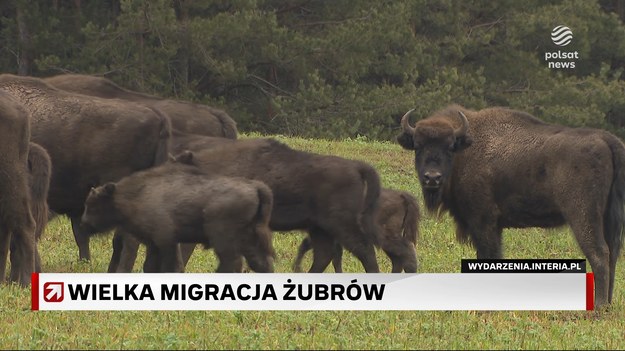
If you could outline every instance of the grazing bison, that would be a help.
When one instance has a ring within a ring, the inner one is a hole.
[[[625,148],[619,139],[605,131],[586,128],[572,128],[544,123],[529,114],[503,108],[491,108],[473,112],[455,104],[420,121],[413,128],[409,122],[410,111],[400,120],[404,132],[396,138],[403,148],[415,151],[415,167],[421,184],[426,206],[429,211],[448,210],[456,221],[457,239],[462,242],[470,241],[476,249],[478,259],[502,258],[502,228],[570,226],[595,275],[597,307],[612,301],[616,263],[623,239],[625,184]]]
[[[189,133],[193,133],[207,136],[222,137],[233,139],[237,139],[237,130],[235,121],[224,111],[209,106],[176,100],[166,99],[155,96],[128,90],[119,86],[107,78],[87,75],[71,74],[63,74],[43,79],[48,83],[62,90],[109,99],[120,99],[132,101],[156,108],[164,112],[170,117],[173,129]]]
[[[29,147],[30,129],[28,112],[19,102],[0,90],[0,280],[5,280],[7,255],[11,246],[11,280],[16,281],[23,285],[30,284],[31,274],[35,269],[35,252],[36,248],[35,235],[35,223],[30,208],[30,197],[28,189],[28,172],[27,168]]]
[[[213,247],[220,261],[217,272],[241,272],[241,256],[245,257],[251,268],[257,272],[272,272],[274,252],[271,241],[272,233],[268,226],[272,207],[272,191],[263,183],[242,178],[210,177],[200,172],[196,167],[177,162],[170,162],[161,166],[135,173],[115,183],[108,183],[91,191],[86,201],[81,225],[89,232],[101,232],[117,227],[133,235],[148,247],[143,272],[179,272],[183,270],[178,243],[201,243],[208,247]]]
[[[382,230],[381,235],[378,239],[379,246],[392,261],[392,273],[399,273],[403,271],[414,274],[417,270],[417,262],[415,248],[418,232],[418,222],[420,217],[419,208],[416,200],[410,193],[383,188],[380,193],[379,208],[376,216],[376,220]],[[300,272],[302,260],[306,252],[312,248],[310,238],[306,237],[302,242],[298,250],[297,256],[293,265],[293,271]],[[333,263],[334,268],[337,273],[342,273],[342,247],[337,244]]]
[[[81,259],[90,259],[89,244],[89,236],[82,233],[78,227],[85,200],[91,188],[110,181],[116,181],[127,175],[162,163],[167,160],[171,130],[169,119],[157,110],[123,100],[111,100],[65,92],[52,87],[40,79],[3,74],[0,77],[0,90],[8,93],[21,103],[31,115],[31,139],[46,149],[52,161],[52,173],[48,198],[48,204],[54,213],[67,215],[71,220],[76,241],[79,247],[79,255]]]
[[[199,142],[200,147],[187,153],[192,163],[207,173],[248,178],[261,181],[271,188],[274,198],[270,227],[273,231],[309,230],[315,260],[309,272],[323,272],[332,259],[335,240],[359,259],[367,272],[379,272],[374,246],[380,229],[374,219],[380,192],[380,179],[374,168],[364,162],[294,150],[273,139],[225,140],[220,143],[215,137],[209,141],[211,148]],[[131,269],[138,248],[116,236],[109,272],[126,272]],[[192,249],[187,249],[186,259],[191,253]],[[123,265],[115,263],[121,258]]]

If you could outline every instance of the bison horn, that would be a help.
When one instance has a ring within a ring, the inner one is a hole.
[[[409,121],[409,115],[416,109],[411,109],[402,117],[401,121],[401,125],[405,133],[409,134],[410,135],[414,135],[415,128],[411,127]]]
[[[454,131],[454,136],[457,138],[465,135],[468,129],[469,122],[466,116],[462,111],[458,111],[460,117],[462,122],[462,126],[455,130]]]

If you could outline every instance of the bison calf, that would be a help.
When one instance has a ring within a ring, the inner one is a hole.
[[[418,232],[418,223],[420,216],[419,208],[416,199],[408,193],[384,188],[380,191],[379,205],[376,220],[382,230],[378,239],[378,245],[392,261],[392,273],[399,273],[403,271],[414,274],[417,270],[417,262],[415,248]],[[301,264],[304,254],[312,248],[310,237],[306,237],[299,247],[297,256],[293,265],[293,269],[296,273],[301,271]],[[336,273],[342,272],[342,247],[336,242],[333,264]]]
[[[107,231],[117,227],[133,235],[148,247],[143,272],[156,272],[183,271],[178,243],[201,243],[214,249],[219,260],[218,272],[241,272],[241,256],[245,257],[251,268],[257,272],[272,272],[274,251],[271,243],[272,233],[268,226],[273,200],[271,191],[264,183],[239,178],[207,177],[195,167],[174,161],[155,168],[135,173],[115,183],[109,183],[91,190],[85,204],[81,227],[90,233]]]

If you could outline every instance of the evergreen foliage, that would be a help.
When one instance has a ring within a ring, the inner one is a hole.
[[[399,129],[399,119],[409,108],[416,108],[416,115],[426,116],[452,102],[476,109],[492,106],[505,106],[526,111],[544,120],[567,125],[605,128],[625,138],[625,27],[623,20],[625,6],[617,0],[439,1],[415,0],[380,1],[376,0],[270,0],[208,1],[173,0],[45,1],[3,0],[0,4],[0,71],[44,77],[65,72],[103,75],[125,87],[162,96],[195,101],[223,108],[238,122],[239,130],[310,137],[339,138],[365,136],[372,139],[391,140]],[[549,61],[575,61],[575,68],[550,68],[545,54],[559,52],[578,52],[578,58]],[[562,48],[551,41],[551,30],[560,24],[570,27],[574,40]]]

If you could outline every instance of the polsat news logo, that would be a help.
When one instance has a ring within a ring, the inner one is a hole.
[[[555,69],[573,69],[577,66],[575,60],[579,59],[579,55],[578,51],[564,51],[559,50],[555,51],[551,51],[545,52],[544,60],[548,63],[548,68]],[[559,47],[563,47],[569,45],[573,39],[573,33],[570,27],[559,25],[552,29],[551,34],[551,39],[554,44]]]

